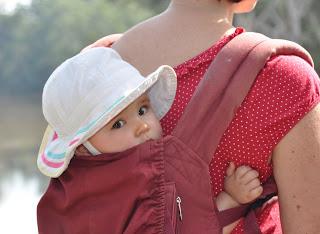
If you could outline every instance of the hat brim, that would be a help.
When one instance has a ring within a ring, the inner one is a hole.
[[[144,93],[148,91],[148,96],[149,94],[151,104],[158,118],[162,118],[169,110],[173,102],[176,93],[177,83],[175,72],[170,66],[164,65],[157,69],[157,70],[146,77],[144,82],[134,89],[128,92],[127,95],[120,100],[113,106],[105,111],[97,117],[94,121],[90,121],[87,126],[83,126],[73,137],[61,138],[57,136],[52,128],[49,125],[46,130],[39,150],[37,164],[41,172],[46,175],[54,178],[59,176],[64,172],[73,156],[75,149],[94,134],[133,102]],[[54,155],[61,155],[58,157],[51,157],[52,153],[49,152],[62,152]]]
[[[174,70],[170,67],[165,65],[158,68],[159,72],[157,73],[158,77],[157,81],[155,83],[148,91],[148,95],[150,99],[151,105],[153,107],[154,111],[159,119],[162,119],[167,113],[170,109],[173,103],[176,93],[177,85],[177,81],[176,76]],[[153,74],[149,75],[152,76]]]

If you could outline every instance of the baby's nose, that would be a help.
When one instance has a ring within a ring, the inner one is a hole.
[[[137,127],[135,134],[136,137],[138,137],[145,133],[149,131],[150,127],[146,122],[141,122]]]

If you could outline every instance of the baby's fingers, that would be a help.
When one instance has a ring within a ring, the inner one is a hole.
[[[252,170],[250,167],[246,166],[241,166],[237,168],[235,172],[236,177],[239,179],[243,177],[245,174],[246,176],[246,173]]]
[[[249,203],[255,200],[261,195],[263,191],[263,187],[261,185],[255,186],[253,185],[257,185],[255,183],[251,183],[250,186],[252,185],[252,186],[251,190],[248,186],[241,188],[243,189],[239,196],[237,197],[237,201],[242,204]]]
[[[256,178],[252,180],[247,183],[246,183],[245,187],[246,186],[247,191],[249,191],[261,186],[260,180],[257,178]]]
[[[251,200],[255,200],[256,199],[261,195],[263,191],[263,187],[261,185],[257,187],[256,187],[249,192],[249,194],[251,198]]]
[[[229,176],[233,175],[236,169],[236,167],[234,163],[232,162],[231,161],[226,171],[226,175]]]
[[[252,169],[251,169],[245,173],[241,178],[241,180],[242,180],[244,184],[246,184],[255,179],[258,178],[259,174],[258,172]]]

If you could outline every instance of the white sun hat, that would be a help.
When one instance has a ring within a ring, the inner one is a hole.
[[[129,105],[145,92],[147,92],[152,106],[158,118],[161,119],[169,110],[173,102],[175,96],[177,84],[176,75],[173,69],[169,66],[165,65],[161,66],[154,72],[146,77],[142,76],[136,68],[124,61],[116,51],[110,48],[104,48],[100,47],[87,50],[67,60],[56,69],[49,78],[44,87],[43,91],[42,102],[43,114],[49,125],[42,142],[37,161],[38,167],[42,173],[50,177],[57,177],[65,171],[77,147],[82,144]]]

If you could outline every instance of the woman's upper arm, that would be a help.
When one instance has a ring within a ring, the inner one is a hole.
[[[275,149],[272,158],[274,175],[278,188],[279,194],[280,210],[282,226],[284,233],[296,234],[306,233],[310,234],[319,233],[320,227],[320,163],[320,105],[318,104],[315,108],[308,113],[281,141]]]
[[[290,103],[290,109],[294,112],[301,113],[299,119],[281,140],[274,149],[272,158],[273,172],[278,187],[281,222],[284,233],[295,234],[312,234],[319,233],[320,229],[320,172],[319,174],[320,165],[320,84],[318,75],[315,72],[305,61],[297,57],[285,56],[277,66],[276,73],[286,71],[286,82],[282,83],[283,87],[296,87],[289,93],[294,101]],[[287,118],[285,114],[283,118]]]

